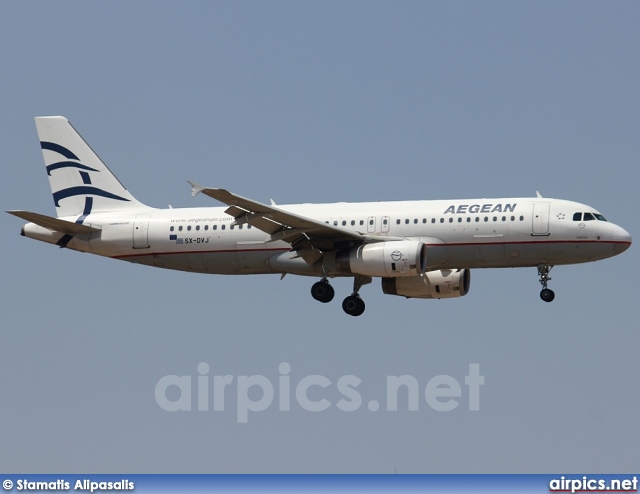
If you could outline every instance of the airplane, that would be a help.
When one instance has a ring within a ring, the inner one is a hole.
[[[200,273],[235,275],[261,274],[298,275],[321,278],[311,286],[312,298],[328,304],[336,293],[328,280],[338,277],[353,277],[353,291],[341,305],[346,314],[359,317],[366,307],[359,293],[362,286],[379,277],[384,294],[426,299],[449,299],[468,294],[472,268],[537,267],[543,301],[552,302],[556,296],[548,286],[550,270],[556,265],[584,263],[612,257],[626,251],[633,242],[629,233],[586,204],[540,196],[512,198],[283,205],[262,203],[219,188],[204,187],[190,180],[192,195],[203,194],[223,203],[224,207],[156,209],[136,200],[63,116],[35,117],[35,121],[56,210],[56,217],[20,210],[6,211],[28,222],[21,228],[21,235],[65,248],[154,267]]]

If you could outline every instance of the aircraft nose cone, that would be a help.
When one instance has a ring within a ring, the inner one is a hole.
[[[613,251],[615,256],[627,250],[630,246],[632,242],[631,235],[627,231],[620,227],[618,227],[618,230],[614,236]]]

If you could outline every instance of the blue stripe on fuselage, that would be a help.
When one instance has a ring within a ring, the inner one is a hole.
[[[86,218],[91,212],[93,204],[93,197],[86,197],[85,200],[85,206],[82,215],[77,219],[75,223],[80,224],[82,224]]]

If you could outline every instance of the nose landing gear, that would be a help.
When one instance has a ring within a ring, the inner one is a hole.
[[[540,293],[540,297],[543,301],[548,302],[552,302],[555,297],[555,293],[551,289],[547,288],[548,281],[550,281],[549,273],[553,267],[552,265],[543,265],[538,265],[538,273],[540,277],[540,282],[543,288]]]

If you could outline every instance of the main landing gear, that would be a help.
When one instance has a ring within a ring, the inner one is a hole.
[[[361,276],[359,275],[354,277],[354,282],[353,293],[344,299],[342,306],[343,310],[348,314],[352,316],[360,316],[365,310],[365,302],[360,298],[359,293],[360,288],[364,285],[372,282],[372,278],[367,276]],[[314,299],[324,303],[330,302],[334,297],[335,291],[326,278],[324,278],[320,281],[315,283],[311,288],[311,294]]]
[[[326,278],[322,278],[324,279],[315,283],[311,288],[311,294],[314,299],[319,301],[323,303],[328,303],[334,298],[335,292],[332,286],[331,286]]]
[[[344,299],[342,306],[343,310],[349,315],[354,316],[360,316],[365,310],[365,302],[360,298],[359,293],[360,288],[364,285],[372,282],[372,277],[357,275],[354,279],[353,293]]]
[[[551,289],[547,288],[548,281],[550,281],[549,273],[553,267],[552,265],[543,265],[538,265],[538,273],[540,277],[540,282],[543,288],[540,293],[540,297],[543,301],[548,302],[552,302],[555,297],[555,293]]]
[[[351,295],[345,298],[342,304],[343,309],[348,315],[355,316],[359,316],[364,312],[365,308],[365,304],[358,294],[354,295]]]

